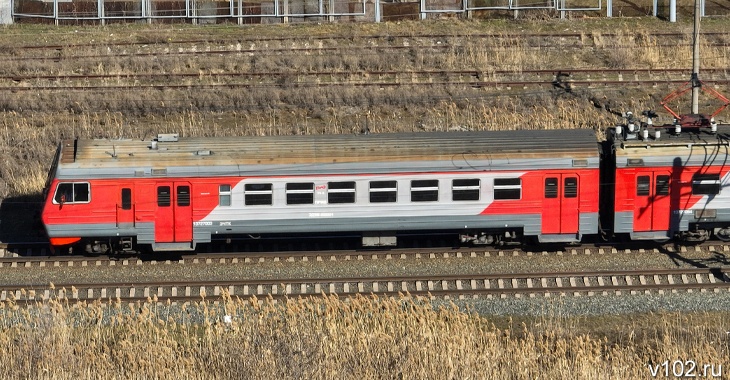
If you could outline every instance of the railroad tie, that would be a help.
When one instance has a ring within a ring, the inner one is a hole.
[[[406,292],[408,292],[408,288],[407,283],[406,281],[402,281],[401,284],[401,291]]]
[[[375,282],[373,282],[372,287],[373,292],[379,292],[379,285],[377,281]]]
[[[491,287],[491,281],[489,279],[485,279],[484,282],[484,288],[486,289],[490,289]]]
[[[600,287],[604,287],[605,285],[604,277],[602,276],[598,276],[597,279],[598,284]],[[602,295],[606,295],[609,293],[605,290],[603,290],[602,293]]]
[[[590,279],[589,277],[585,276],[583,278],[583,282],[584,286],[589,287],[591,286]],[[592,291],[588,291],[588,296],[593,296],[594,294],[594,292]]]
[[[696,281],[698,284],[702,284],[703,282],[702,277],[704,276],[698,273],[694,275],[696,276],[695,277]],[[705,288],[701,288],[700,291],[701,293],[705,293],[706,291],[706,289]]]
[[[163,295],[163,287],[159,286],[157,289],[157,295],[158,297],[162,297]],[[232,291],[231,292],[232,294]]]
[[[178,288],[176,287],[172,287],[171,291],[171,295],[173,298],[178,296]]]
[[[441,283],[442,290],[448,290],[449,286],[448,287],[448,282],[446,280],[442,280],[442,285]]]
[[[306,294],[308,293],[307,289],[307,285],[303,283],[300,286],[300,294]]]
[[[418,292],[422,291],[422,281],[416,281],[415,286],[416,284],[416,289]]]
[[[88,289],[87,292],[87,299],[93,299],[94,297],[93,295],[94,293],[93,289]]]
[[[220,296],[221,290],[220,291],[220,286],[216,285],[215,287],[214,285],[214,296]]]
[[[320,294],[321,292],[321,284],[317,283],[316,285],[315,283],[315,288],[314,290],[315,294]]]
[[[134,287],[130,287],[129,292],[129,298],[133,298],[135,297],[135,293],[136,289]]]
[[[119,288],[115,288],[115,298],[121,298],[121,289]]]
[[[149,287],[145,287],[143,292],[143,296],[146,298],[150,297],[150,291]]]
[[[463,285],[461,280],[457,280],[456,282],[456,286],[457,290],[463,290]]]
[[[259,284],[260,285],[257,285],[256,295],[262,295],[263,293],[263,285]]]
[[[100,293],[100,298],[104,299],[107,298],[107,290],[106,288],[102,288]],[[48,291],[46,290],[44,294],[45,299],[49,298],[48,297]]]
[[[470,283],[470,286],[472,290],[475,290],[477,287],[477,281],[474,279],[472,279]]]
[[[577,283],[576,278],[571,276],[569,279],[570,283],[570,285],[572,288],[576,288],[577,287]],[[580,297],[580,292],[576,291],[574,291],[573,294],[576,297]]]
[[[364,293],[364,283],[362,282],[358,282],[358,292],[360,293]]]
[[[190,297],[191,295],[191,290],[190,286],[186,286],[185,289],[185,295],[186,297]]]
[[[448,252],[444,252],[443,254],[443,258],[448,258],[450,257]]]
[[[4,291],[0,292],[0,301],[5,301],[7,297],[7,291],[3,290]]]

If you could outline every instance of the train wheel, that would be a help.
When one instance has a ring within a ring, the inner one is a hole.
[[[714,231],[714,235],[720,240],[724,242],[730,242],[730,228],[719,228]]]

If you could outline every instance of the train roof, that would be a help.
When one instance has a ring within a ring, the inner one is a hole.
[[[57,177],[124,177],[190,175],[249,175],[255,172],[290,174],[321,170],[332,172],[355,172],[365,170],[417,171],[428,168],[435,170],[477,165],[495,167],[505,163],[516,164],[543,161],[545,166],[560,159],[590,161],[590,166],[598,165],[598,148],[594,130],[519,130],[515,131],[440,132],[353,135],[323,135],[248,137],[214,137],[178,138],[174,135],[161,135],[153,140],[109,139],[88,139],[66,140],[59,147]]]
[[[717,131],[713,132],[708,128],[690,130],[686,129],[678,133],[674,133],[674,127],[656,127],[648,133],[648,138],[644,139],[641,133],[630,134],[623,128],[621,135],[612,134],[618,167],[633,166],[656,166],[693,165],[702,166],[724,164],[728,164],[728,155],[730,151],[730,125],[723,124],[717,126]],[[660,133],[658,137],[654,134],[657,129]]]

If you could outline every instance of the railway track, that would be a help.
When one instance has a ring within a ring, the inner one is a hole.
[[[688,73],[684,70],[674,69],[600,70],[576,69],[572,70],[526,70],[518,73],[507,71],[481,72],[469,70],[463,71],[374,71],[350,73],[323,72],[303,73],[278,73],[274,72],[210,74],[140,74],[118,75],[28,76],[10,76],[0,77],[0,82],[15,82],[13,86],[0,86],[0,91],[6,92],[107,91],[115,90],[126,91],[173,90],[285,88],[360,87],[382,88],[408,86],[425,87],[442,87],[465,86],[476,88],[492,88],[544,86],[596,86],[633,84],[654,86],[660,84],[678,85],[687,82]],[[730,73],[725,69],[707,69],[703,71],[705,82],[717,85],[726,85],[730,83]],[[88,80],[111,81],[115,84],[90,84]],[[221,79],[238,80],[238,82],[219,83]],[[121,81],[133,82],[129,84],[116,84]],[[558,83],[557,74],[564,75]],[[42,84],[28,83],[39,80]],[[484,80],[485,76],[494,80]],[[85,84],[73,84],[81,81]]]
[[[730,280],[727,269],[717,268],[680,268],[675,269],[603,271],[587,272],[552,272],[419,276],[330,278],[270,279],[265,280],[116,283],[29,284],[9,286],[0,286],[0,302],[28,304],[49,300],[90,301],[112,302],[118,300],[125,303],[144,302],[160,302],[183,303],[203,300],[218,301],[224,296],[233,298],[270,297],[277,299],[325,295],[352,296],[359,295],[395,296],[401,294],[416,296],[452,298],[482,298],[531,297],[617,295],[656,292],[660,293],[686,291],[715,292],[730,291]]]
[[[445,248],[396,249],[390,250],[336,250],[294,251],[203,253],[196,255],[185,255],[173,258],[157,257],[112,257],[106,256],[98,257],[76,256],[47,256],[41,247],[27,248],[21,252],[1,249],[0,268],[63,267],[99,267],[196,264],[204,265],[273,262],[300,262],[390,260],[425,259],[493,257],[567,256],[588,255],[658,253],[685,253],[692,251],[699,253],[714,252],[730,255],[730,245],[705,244],[691,247],[681,246],[677,249],[673,246],[658,247],[650,249],[640,248],[634,249],[610,247],[584,247],[550,251],[546,250],[539,251],[515,249],[481,248],[477,249]]]
[[[533,46],[544,46],[540,41],[541,39],[562,40],[581,40],[598,36],[602,38],[610,38],[623,37],[624,33],[579,33],[522,33],[518,34],[498,33],[463,33],[441,34],[423,34],[416,36],[409,34],[381,34],[359,35],[312,35],[301,39],[309,43],[318,42],[336,42],[340,44],[347,42],[367,41],[371,43],[375,41],[386,41],[424,39],[465,39],[501,40],[508,41],[525,40]],[[290,36],[269,36],[265,37],[251,36],[242,36],[238,34],[230,38],[221,38],[220,34],[207,38],[185,39],[173,39],[157,40],[153,37],[140,37],[141,41],[117,41],[63,44],[27,45],[18,45],[6,44],[5,47],[15,49],[30,51],[40,51],[44,50],[57,51],[64,49],[70,49],[75,50],[87,48],[97,48],[101,45],[105,48],[126,48],[133,47],[144,48],[157,44],[170,48],[181,45],[231,45],[247,43],[288,42],[294,39]],[[689,38],[690,33],[672,32],[644,32],[643,36],[654,38],[660,41],[671,39]],[[728,35],[723,32],[701,32],[703,38],[724,38]],[[198,53],[206,53],[204,50]]]

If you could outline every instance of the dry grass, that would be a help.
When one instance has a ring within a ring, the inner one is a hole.
[[[363,378],[606,379],[648,378],[647,364],[679,359],[711,364],[726,364],[730,358],[729,344],[720,317],[708,314],[688,315],[668,314],[628,317],[604,317],[608,320],[622,319],[624,323],[606,335],[582,334],[579,327],[586,319],[547,315],[522,324],[509,320],[505,326],[497,326],[490,318],[458,310],[455,306],[434,307],[426,299],[361,297],[346,299],[335,298],[291,299],[284,302],[232,299],[224,295],[219,304],[204,301],[182,308],[153,302],[129,305],[114,301],[110,306],[74,304],[62,299],[41,302],[28,308],[19,307],[10,301],[3,304],[0,322],[0,377],[7,379],[35,378],[40,379],[260,378],[265,379],[300,378]]]
[[[510,79],[519,79],[523,70],[551,68],[663,68],[688,67],[688,63],[675,58],[689,55],[689,25],[680,23],[670,25],[651,19],[636,21],[599,19],[595,20],[505,22],[501,20],[486,22],[453,20],[426,22],[233,27],[218,26],[201,28],[188,25],[120,25],[104,27],[58,27],[18,25],[0,29],[0,76],[21,76],[98,74],[115,76],[103,79],[65,80],[41,79],[5,80],[0,86],[35,87],[65,85],[110,86],[162,83],[128,75],[171,73],[195,73],[171,84],[185,85],[247,83],[273,84],[267,87],[157,90],[151,89],[64,91],[4,91],[0,99],[0,149],[5,159],[0,166],[0,199],[39,194],[55,148],[61,138],[86,137],[146,138],[164,132],[178,132],[185,136],[274,135],[329,133],[359,133],[368,128],[372,133],[418,131],[581,128],[595,129],[599,137],[603,129],[620,121],[603,106],[615,111],[657,109],[659,99],[674,88],[664,85],[653,88],[604,87],[576,89],[571,93],[547,87],[511,88],[456,86],[422,86],[421,82],[448,80],[441,76],[397,78],[401,86],[378,88],[350,86],[317,87],[297,86],[297,82],[319,80],[346,83],[397,80],[369,77],[362,73],[372,71],[428,70],[475,70],[483,81],[503,79],[495,75],[496,70],[511,70]],[[730,42],[722,35],[705,41],[724,44],[712,48],[703,61],[703,67],[730,67]],[[209,50],[255,49],[255,53],[201,55],[172,53]],[[534,33],[582,33],[582,38],[546,39],[532,36]],[[655,30],[683,32],[677,40],[659,41],[650,34]],[[710,19],[702,25],[705,31],[726,30],[727,19]],[[234,74],[269,71],[273,74],[246,79],[238,76],[216,77],[208,74]],[[291,52],[290,48],[334,48],[320,54]],[[51,43],[60,49],[23,49],[28,46]],[[312,76],[316,72],[348,73],[338,77]],[[475,34],[496,33],[500,38],[478,38]],[[425,49],[420,46],[444,46],[448,48]],[[135,44],[115,46],[126,41]]]

